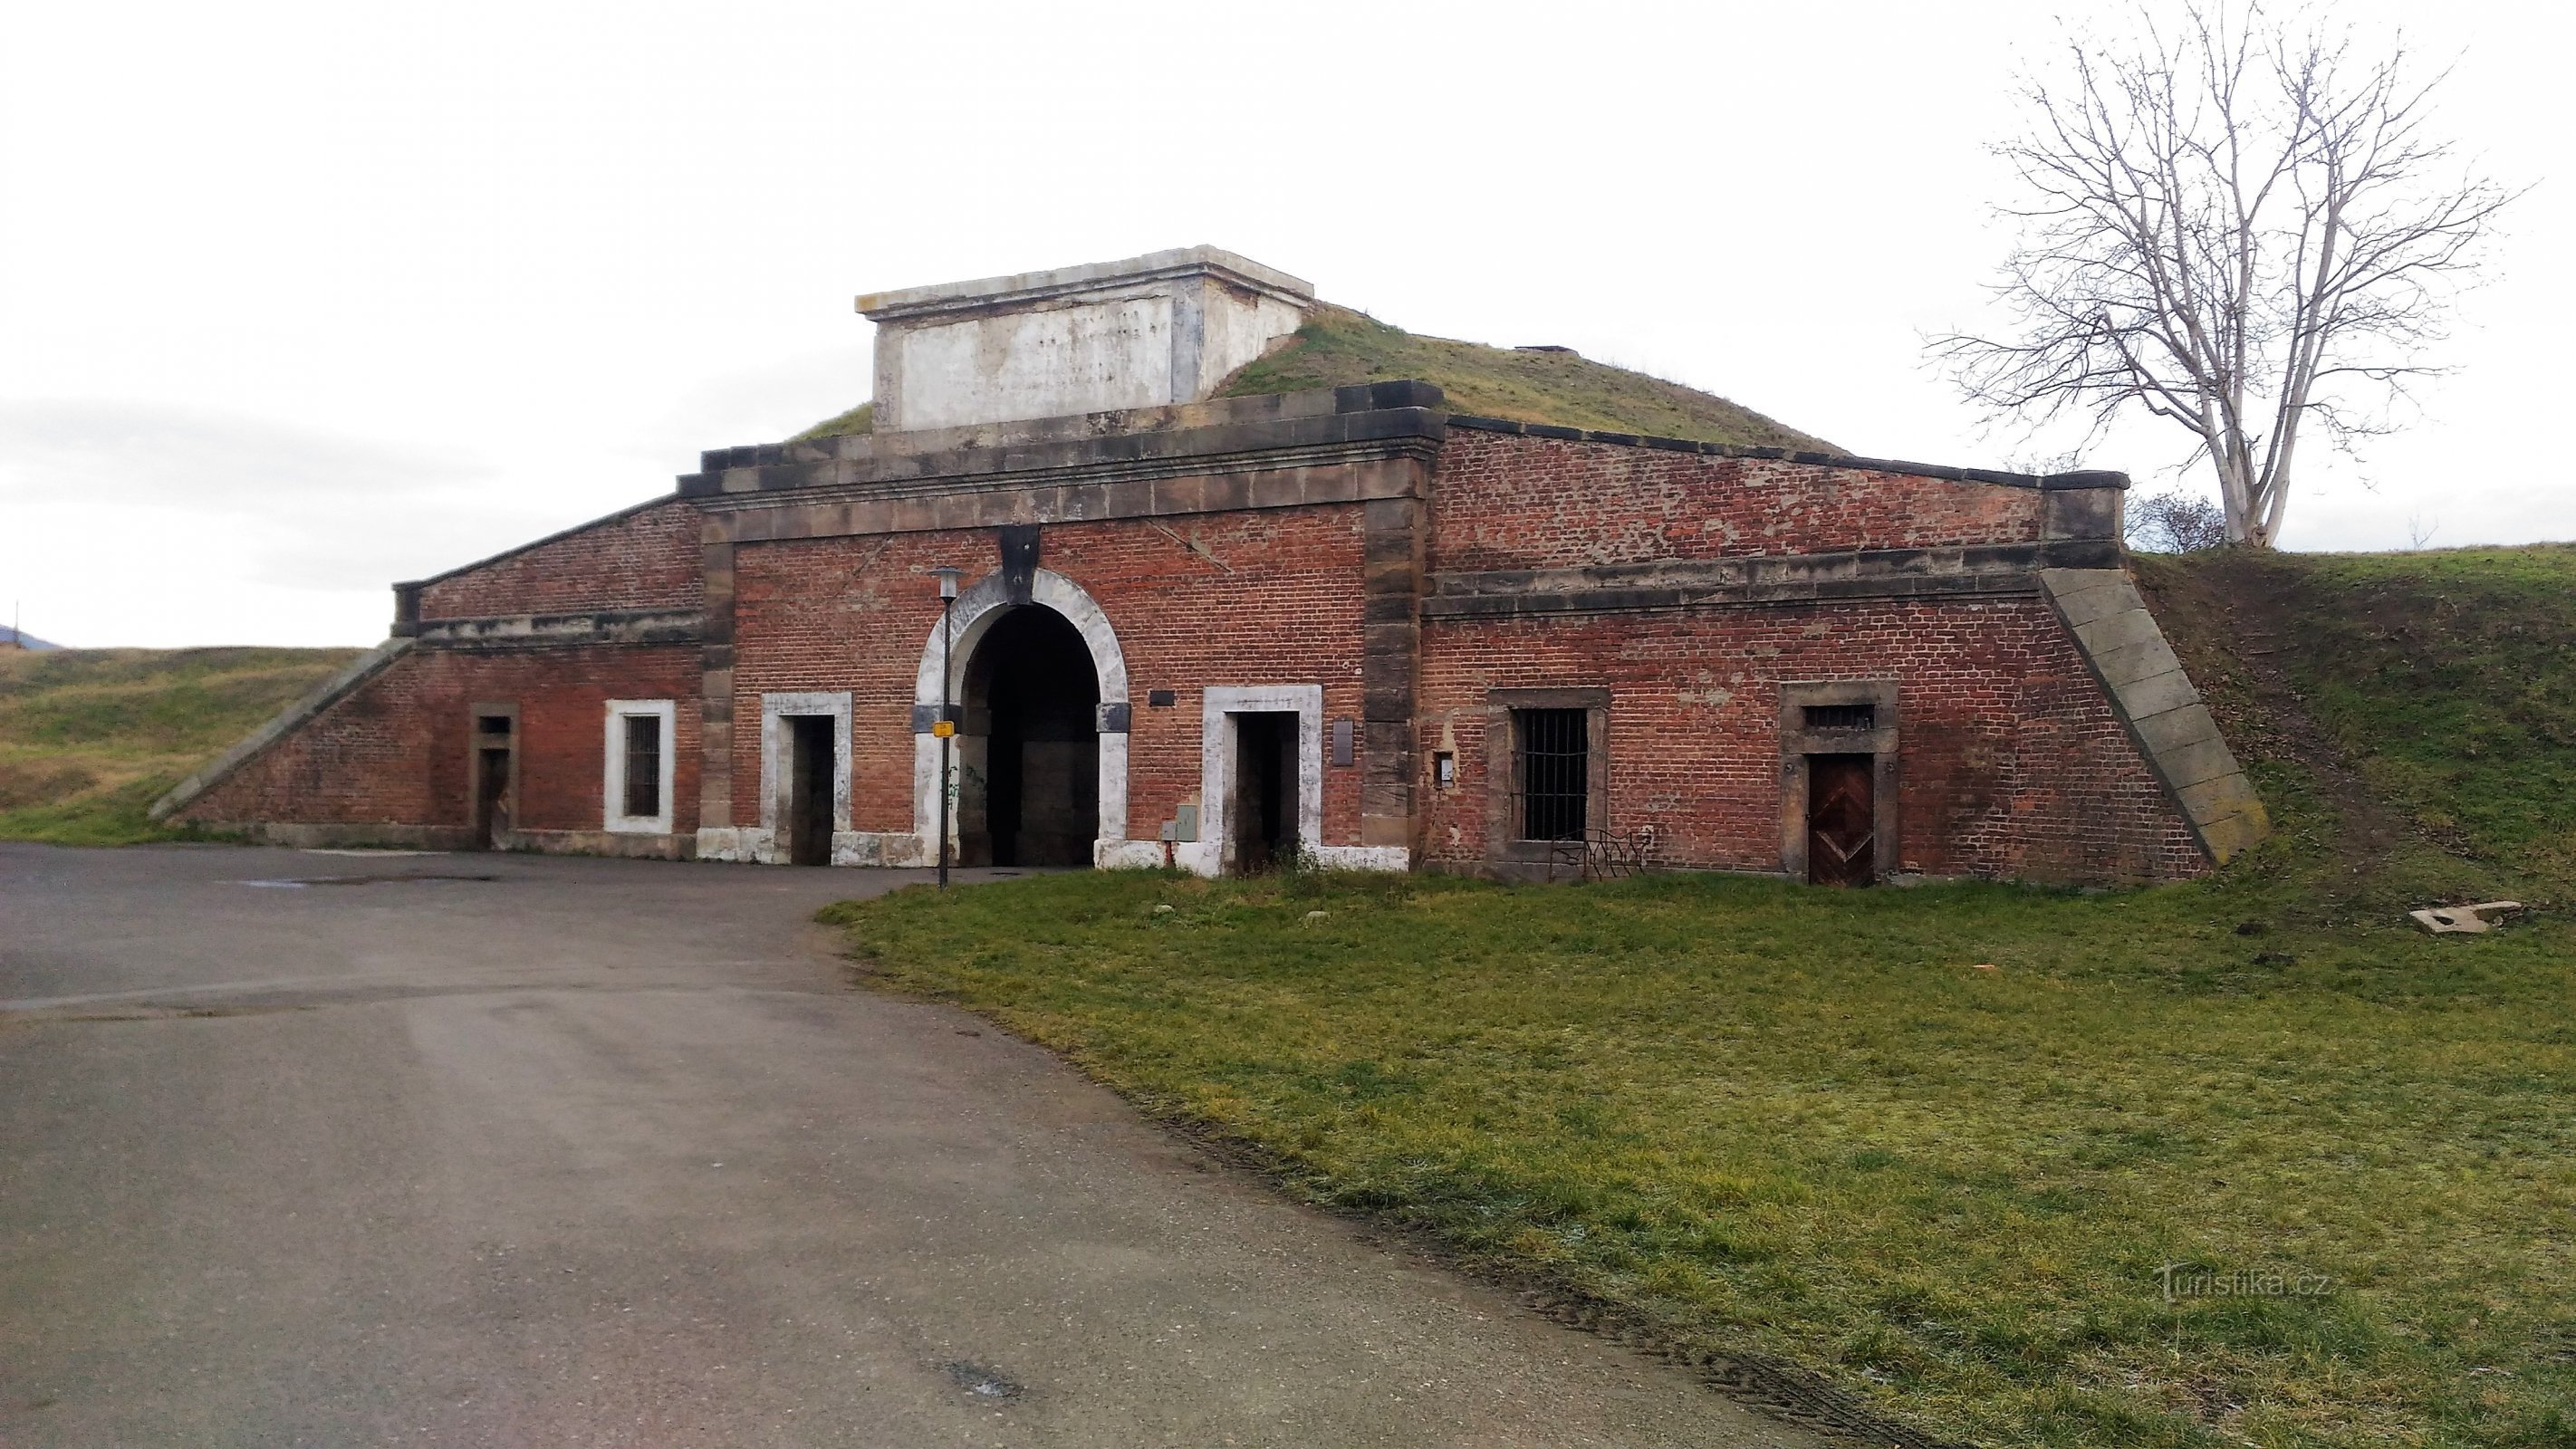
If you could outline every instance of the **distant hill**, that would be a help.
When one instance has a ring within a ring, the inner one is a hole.
[[[18,645],[28,651],[59,651],[65,647],[22,632],[14,635],[0,631],[0,650],[9,649],[13,638]]]
[[[118,844],[168,836],[145,817],[150,801],[363,652],[355,649],[238,648],[73,650],[49,648],[40,651],[0,649],[0,839],[33,839],[69,844]]]
[[[1380,380],[1417,379],[1442,387],[1452,411],[1522,422],[1838,454],[1842,449],[1721,397],[1553,348],[1505,348],[1412,334],[1357,312],[1327,305],[1310,312],[1308,322],[1279,349],[1239,369],[1220,386],[1217,396],[1239,397],[1341,386]],[[793,442],[872,431],[872,403],[862,404],[797,434]]]

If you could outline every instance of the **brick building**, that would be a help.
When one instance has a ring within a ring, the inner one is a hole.
[[[1317,304],[1302,281],[1199,247],[1114,263],[860,298],[878,328],[873,432],[710,453],[669,495],[426,581],[397,585],[393,638],[160,802],[155,813],[292,842],[483,846],[783,863],[924,864],[935,857],[945,757],[956,855],[965,862],[1256,869],[1294,849],[1333,865],[1539,873],[1606,857],[1844,881],[1917,873],[2078,880],[2189,877],[2261,838],[2262,809],[2121,567],[2121,474],[2024,475],[1602,432],[1463,415],[1421,381],[1224,398],[1220,383],[1291,336]],[[944,614],[938,569],[963,579]]]

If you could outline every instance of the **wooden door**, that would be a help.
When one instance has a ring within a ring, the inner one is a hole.
[[[1867,885],[1875,879],[1873,757],[1869,755],[1817,755],[1809,757],[1808,876],[1811,883],[1846,886]]]

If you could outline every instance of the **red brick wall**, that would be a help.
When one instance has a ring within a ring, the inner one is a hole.
[[[1133,702],[1129,785],[1129,837],[1150,840],[1183,799],[1196,797],[1200,784],[1201,690],[1208,685],[1322,684],[1325,718],[1359,717],[1361,508],[1338,505],[1164,520],[1048,525],[1040,566],[1069,577],[1098,601],[1119,637]],[[999,566],[995,532],[970,531],[745,544],[735,555],[737,665],[733,797],[737,825],[759,823],[760,696],[765,692],[847,689],[854,693],[853,824],[859,831],[912,831],[912,697],[922,651],[940,611],[930,567],[953,562],[977,578]],[[1359,768],[1326,766],[1323,822],[1327,844],[1358,844]],[[1149,707],[1149,690],[1176,690],[1174,707]]]
[[[2197,873],[2201,856],[2046,606],[2035,599],[1847,604],[1426,623],[1423,634],[1418,803],[1428,860],[1465,865],[1485,860],[1485,705],[1493,688],[1608,687],[1611,828],[1657,827],[1665,864],[1770,870],[1779,866],[1779,682],[1897,678],[1900,689],[1901,868],[1943,874],[2156,878]],[[1462,430],[1448,437],[1430,505],[1432,566],[1460,571],[2037,539],[2041,496],[2031,489]],[[1118,632],[1130,683],[1129,838],[1145,840],[1200,788],[1201,692],[1207,685],[1322,684],[1325,719],[1361,717],[1363,506],[1346,504],[1192,517],[1047,525],[1042,564],[1090,592]],[[466,825],[469,706],[515,700],[521,708],[519,826],[540,830],[598,830],[606,698],[679,700],[673,758],[679,831],[697,828],[700,655],[695,647],[583,647],[468,654],[422,647],[199,799],[186,819],[326,824]],[[999,564],[992,530],[745,543],[735,550],[733,820],[759,823],[761,694],[850,690],[854,703],[853,825],[864,832],[912,831],[913,679],[940,612],[930,566],[955,562],[980,578]],[[425,585],[424,619],[699,604],[699,512],[673,499]],[[1359,844],[1360,767],[1325,766],[1326,842]],[[1430,787],[1430,753],[1455,750],[1461,777],[1450,792]],[[1175,707],[1150,707],[1154,689],[1176,691]]]
[[[2184,821],[2168,802],[2045,603],[2034,599],[1959,603],[1918,601],[1500,621],[1438,621],[1425,626],[1422,789],[1428,858],[1465,866],[1486,858],[1486,692],[1499,688],[1609,688],[1609,828],[1622,833],[1653,825],[1663,864],[1770,871],[1780,869],[1779,683],[1784,681],[1899,680],[1900,860],[1880,864],[1942,875],[2012,875],[2043,879],[2166,878],[2196,874],[2206,867]],[[1446,792],[1430,787],[1430,751],[1455,749],[1459,782]]]
[[[1772,460],[1736,459],[1650,448],[1452,429],[1440,454],[1432,505],[1431,567],[1447,571],[1547,568],[1641,561],[2038,540],[2041,499],[2037,490]]]
[[[427,582],[420,593],[422,619],[473,618],[538,613],[569,613],[608,609],[700,607],[703,597],[699,545],[701,515],[693,503],[671,498]]]
[[[675,831],[696,829],[699,721],[694,706],[700,660],[695,646],[547,648],[479,655],[417,648],[212,788],[180,813],[180,818],[205,823],[467,826],[470,711],[480,703],[518,704],[519,829],[601,830],[606,700],[667,699],[679,701],[673,749]]]

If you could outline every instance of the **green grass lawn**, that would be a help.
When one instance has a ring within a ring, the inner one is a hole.
[[[176,650],[67,650],[0,654],[0,838],[84,845],[113,845],[185,837],[189,832],[155,826],[146,815],[152,800],[358,656],[355,649],[205,648]]]
[[[2186,658],[2252,649],[2205,681],[2283,824],[2278,837],[2215,881],[2093,895],[1972,882],[1854,893],[1700,875],[1559,888],[1315,875],[1214,883],[1162,875],[1056,876],[832,908],[875,982],[963,1004],[1060,1051],[1152,1112],[1242,1141],[1303,1196],[1426,1231],[1471,1262],[1603,1301],[1677,1347],[1763,1355],[1816,1372],[1893,1418],[1977,1443],[2576,1446],[2576,930],[2566,921],[2576,790],[2566,735],[2571,550],[2472,557],[2153,561],[2143,570],[2160,598],[2202,590],[2217,607],[2168,613]],[[2549,909],[2495,936],[2429,938],[2402,921],[2404,905],[2501,892]]]

